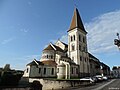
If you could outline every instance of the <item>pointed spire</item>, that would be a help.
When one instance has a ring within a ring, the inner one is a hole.
[[[79,12],[77,8],[75,8],[74,11],[74,15],[73,15],[70,27],[68,31],[70,31],[76,28],[78,28],[82,30],[86,33],[87,33],[84,28],[81,18]]]

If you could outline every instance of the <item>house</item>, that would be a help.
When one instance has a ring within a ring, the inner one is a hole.
[[[94,56],[90,53],[89,52],[89,56],[90,66],[90,76],[100,75],[101,73],[101,66],[100,68],[101,65],[99,59]]]
[[[112,73],[113,77],[118,78],[120,78],[120,66],[113,66],[112,71]]]
[[[104,63],[102,62],[100,62],[101,66],[101,74],[104,76],[110,76],[110,67]]]

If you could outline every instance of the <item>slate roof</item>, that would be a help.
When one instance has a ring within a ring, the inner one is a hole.
[[[99,61],[99,59],[98,59],[94,56],[92,54],[88,53],[90,58],[94,58],[96,60],[94,61]]]
[[[56,52],[57,51],[63,52],[63,50],[59,47],[55,45],[52,45],[56,48]]]
[[[50,44],[43,50],[54,50],[54,49]]]
[[[44,61],[40,61],[45,65],[56,66],[57,64],[55,61],[51,60],[46,60]]]
[[[35,65],[36,66],[41,65],[45,65],[43,63],[34,59],[33,61],[27,64],[27,66],[30,65],[30,66],[34,66]]]
[[[70,31],[76,28],[80,28],[82,30],[86,33],[87,33],[85,30],[84,25],[83,27],[83,23],[80,16],[79,12],[77,8],[74,9],[74,14],[72,18],[72,19],[69,30],[67,31]]]

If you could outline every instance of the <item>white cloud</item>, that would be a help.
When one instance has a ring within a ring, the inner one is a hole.
[[[93,53],[107,53],[116,51],[117,49],[114,44],[114,39],[117,38],[116,35],[117,32],[120,32],[120,10],[117,11],[111,12],[110,12],[99,16],[95,18],[90,22],[85,24],[86,29],[88,32],[88,43],[89,51]]]
[[[117,38],[116,33],[119,32],[120,34],[120,10],[116,10],[118,11],[109,12],[101,15],[97,17],[93,18],[93,20],[88,23],[87,23],[84,25],[86,29],[88,32],[87,41],[88,39],[88,50],[93,53],[95,54],[100,53],[109,53],[113,52],[114,54],[114,52],[119,50],[117,50],[117,46],[114,45],[114,39]],[[62,41],[66,43],[68,42],[68,38],[67,34],[63,34],[61,38],[59,39]],[[52,40],[52,42],[58,41],[56,40]]]
[[[16,38],[11,37],[13,38],[9,38],[2,41],[1,44],[6,44],[14,40]]]

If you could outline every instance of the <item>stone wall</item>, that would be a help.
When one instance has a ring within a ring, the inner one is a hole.
[[[80,80],[61,80],[47,79],[36,79],[30,78],[29,81],[31,83],[34,81],[38,81],[43,85],[42,89],[45,90],[50,90],[59,89],[73,87],[81,85],[80,84]]]

